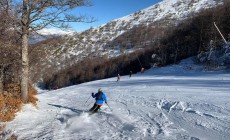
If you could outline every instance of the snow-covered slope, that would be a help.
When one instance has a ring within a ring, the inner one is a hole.
[[[114,21],[118,22],[117,26],[121,25],[123,23],[127,24],[131,28],[136,25],[145,24],[149,24],[158,21],[162,20],[166,20],[171,21],[175,23],[175,21],[177,22],[189,17],[191,14],[199,12],[200,10],[210,8],[215,6],[219,4],[221,4],[222,0],[162,0],[164,1],[158,3],[143,10],[137,12],[133,14],[120,18]]]
[[[200,10],[210,8],[222,3],[222,0],[185,0],[187,1],[181,0],[164,0],[159,3],[142,10],[126,16],[112,21],[104,25],[98,26],[100,27],[90,29],[86,31],[76,35],[71,38],[72,41],[76,40],[75,47],[79,46],[83,46],[92,48],[90,53],[96,50],[105,50],[112,46],[107,46],[107,43],[113,40],[122,34],[137,26],[144,25],[148,26],[148,25],[159,22],[161,25],[159,26],[165,26],[178,23],[189,17],[193,14],[198,13]],[[83,39],[79,41],[79,35]],[[108,56],[113,55],[112,53]],[[158,25],[160,24],[155,24]]]
[[[29,44],[34,44],[45,40],[50,38],[59,37],[63,37],[67,35],[71,35],[75,32],[68,30],[67,31],[54,28],[50,28],[50,29],[45,28],[41,30],[40,30],[35,33],[31,34],[29,38]]]
[[[47,49],[46,49],[51,55],[46,58],[45,59],[51,62],[56,63],[62,64],[65,60],[62,58],[72,59],[77,62],[83,59],[88,56],[97,56],[106,55],[109,57],[113,57],[119,55],[119,54],[128,52],[127,50],[122,51],[121,45],[117,44],[112,46],[109,43],[121,35],[140,25],[145,26],[151,25],[152,26],[162,26],[166,27],[169,25],[175,25],[179,22],[189,17],[194,14],[199,12],[201,9],[205,9],[216,6],[219,4],[222,4],[222,0],[164,0],[156,4],[140,11],[134,13],[118,19],[116,19],[104,25],[94,28],[88,30],[80,33],[76,33],[63,39],[65,43],[53,46],[51,45],[46,45]],[[63,51],[59,51],[54,57],[53,53],[58,50],[65,50]],[[152,42],[155,40],[145,40],[145,42]],[[143,46],[138,46],[138,48],[145,47]]]
[[[19,139],[31,139],[74,140],[78,139],[107,140],[122,140],[126,139],[149,140],[155,139],[156,140],[228,140],[230,137],[230,81],[230,77],[229,72],[204,72],[200,71],[201,67],[192,63],[191,59],[187,59],[178,65],[174,65],[167,67],[148,70],[143,74],[138,73],[131,77],[125,76],[121,76],[120,82],[116,82],[116,77],[108,79],[91,82],[52,91],[41,91],[39,95],[38,109],[30,105],[24,106],[22,111],[18,113],[15,120],[6,124],[6,129],[17,135]],[[101,112],[90,116],[83,112],[88,110],[94,104],[94,99],[90,98],[91,92],[96,92],[99,87],[106,93],[112,113],[107,105],[102,106]]]

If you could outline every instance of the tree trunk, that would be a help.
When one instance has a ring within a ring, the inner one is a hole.
[[[179,51],[178,48],[178,44],[179,44],[177,39],[176,45],[177,44],[176,48],[176,52],[174,53],[176,53],[174,59],[174,63],[175,65],[177,61],[178,51]]]
[[[21,84],[21,94],[23,102],[27,102],[28,88],[28,69],[29,71],[28,66],[29,68],[28,63],[28,36],[27,34],[23,34],[22,39],[22,69]]]
[[[4,71],[4,67],[1,67],[0,65],[0,94],[4,93],[3,92],[3,83]]]
[[[29,19],[28,14],[29,14],[27,10],[28,0],[23,0],[23,4],[22,19],[22,50],[21,54],[22,58],[22,63],[21,86],[21,96],[24,103],[28,102],[27,101],[28,95],[28,77],[29,71],[28,54],[28,32],[29,28],[28,23]]]

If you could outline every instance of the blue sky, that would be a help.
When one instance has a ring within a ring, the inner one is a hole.
[[[75,31],[83,31],[90,28],[91,27],[96,27],[106,23],[113,20],[130,14],[140,10],[144,9],[157,3],[163,0],[91,0],[92,3],[93,1],[93,6],[87,7],[80,7],[74,10],[73,13],[79,15],[79,14],[84,15],[91,16],[97,19],[97,21],[92,23],[72,23],[70,24]]]

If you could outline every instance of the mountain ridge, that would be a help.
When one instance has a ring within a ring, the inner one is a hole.
[[[154,5],[134,13],[114,20],[104,25],[94,28],[93,28],[81,33],[77,33],[71,36],[68,36],[67,40],[72,40],[72,41],[76,40],[75,45],[71,46],[71,45],[67,48],[72,47],[85,46],[86,49],[91,50],[90,54],[91,53],[96,53],[98,56],[97,50],[104,50],[107,48],[106,43],[113,40],[136,26],[143,25],[149,26],[148,25],[162,20],[169,21],[168,25],[174,24],[174,25],[185,19],[189,16],[195,12],[199,12],[199,10],[204,9],[210,8],[217,5],[222,3],[222,0],[188,0],[187,3],[176,0],[165,0]],[[106,53],[110,56],[114,54],[109,54],[108,52]],[[98,53],[102,55],[105,55],[105,53]],[[80,37],[83,40],[79,40]],[[92,49],[87,49],[90,47]]]
[[[176,26],[180,22],[199,11],[200,10],[210,8],[222,4],[223,0],[189,0],[185,2],[177,0],[165,0],[154,5],[129,15],[113,20],[108,23],[95,28],[90,29],[80,33],[74,33],[73,35],[62,37],[60,41],[54,44],[45,43],[41,45],[43,47],[39,47],[48,54],[45,57],[41,58],[39,63],[46,67],[50,67],[55,66],[58,70],[75,64],[88,57],[100,57],[104,56],[108,58],[119,56],[120,54],[132,52],[137,49],[144,48],[145,45],[135,46],[131,46],[127,49],[123,49],[119,43],[111,46],[110,42],[114,40],[123,34],[138,26],[149,26],[152,28],[159,26],[163,27]],[[151,40],[144,40],[144,42],[154,42],[154,38]],[[127,42],[123,45],[125,46],[129,45],[129,42]]]

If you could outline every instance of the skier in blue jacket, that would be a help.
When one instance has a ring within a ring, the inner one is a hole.
[[[107,99],[105,93],[102,92],[101,88],[99,88],[97,93],[96,94],[92,93],[92,97],[95,98],[96,101],[94,105],[89,111],[90,112],[92,112],[93,113],[98,111],[103,104],[104,101],[107,105]]]

